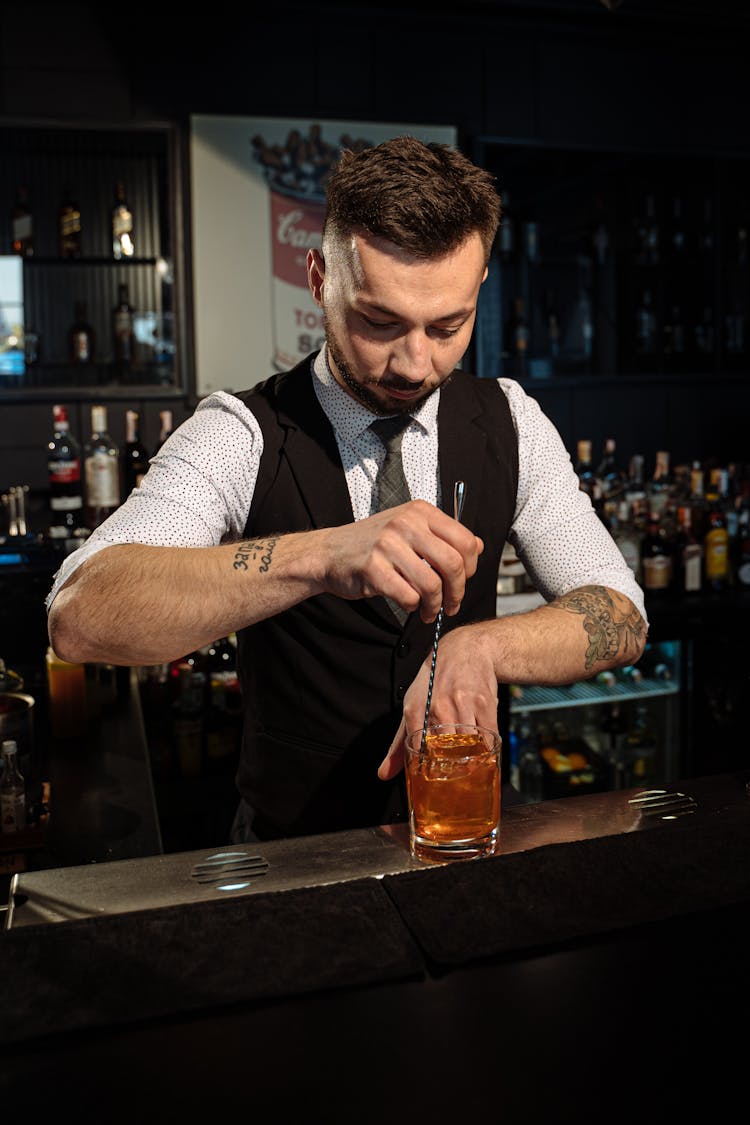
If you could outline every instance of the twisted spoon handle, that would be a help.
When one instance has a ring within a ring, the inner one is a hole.
[[[422,761],[426,747],[426,735],[430,710],[438,647],[444,615],[444,606],[441,605],[437,618],[434,638],[430,673],[420,749],[420,762]],[[465,497],[465,483],[457,480],[454,484],[454,518],[460,523]]]

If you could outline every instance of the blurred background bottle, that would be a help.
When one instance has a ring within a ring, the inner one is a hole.
[[[148,454],[140,439],[139,422],[139,413],[129,409],[126,413],[126,440],[123,455],[123,471],[124,495],[127,497],[133,489],[139,486],[143,477],[148,470]]]
[[[115,198],[111,213],[112,250],[115,260],[133,257],[135,252],[133,229],[133,216],[132,211],[127,201],[123,183],[119,182],[115,185]]]
[[[0,820],[3,833],[13,833],[23,831],[26,826],[26,800],[25,781],[18,768],[17,755],[17,743],[13,740],[5,740],[2,744],[2,761],[3,769],[0,781]]]
[[[107,431],[107,408],[102,405],[96,405],[91,408],[91,434],[85,448],[84,460],[88,527],[93,531],[119,506],[120,500],[119,467],[119,450]]]
[[[64,259],[77,259],[81,257],[81,215],[78,203],[74,201],[70,188],[66,187],[64,191],[58,219],[59,227],[59,247],[60,257]]]
[[[65,528],[65,534],[70,536],[83,525],[83,495],[81,475],[80,448],[78,441],[71,432],[67,409],[64,405],[53,405],[53,433],[48,445],[47,467],[51,516],[50,527]]]
[[[26,185],[19,185],[16,190],[16,196],[11,212],[11,252],[22,257],[32,257],[34,253],[34,218],[31,206],[29,190]]]

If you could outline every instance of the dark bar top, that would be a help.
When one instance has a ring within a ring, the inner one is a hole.
[[[42,1081],[62,1100],[109,1121],[126,1120],[146,1104],[148,1117],[234,1112],[318,1122],[502,1120],[601,1122],[675,1120],[703,1109],[707,1120],[725,1120],[744,1082],[744,1037],[737,1033],[750,999],[750,863],[750,774],[693,779],[662,794],[632,790],[508,808],[504,814],[501,855],[431,867],[411,859],[401,827],[268,843],[250,849],[261,864],[239,889],[231,867],[209,883],[200,882],[213,863],[232,863],[231,857],[202,852],[19,875],[9,927],[1,936],[4,970],[0,1078],[7,1102]]]

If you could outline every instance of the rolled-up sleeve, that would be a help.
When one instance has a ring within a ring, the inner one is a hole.
[[[582,491],[569,454],[556,428],[534,399],[513,380],[499,379],[507,397],[518,435],[519,471],[517,502],[509,540],[537,590],[548,601],[581,586],[596,585],[609,587],[627,596],[647,622],[643,591],[608,530],[594,509],[588,495]]]

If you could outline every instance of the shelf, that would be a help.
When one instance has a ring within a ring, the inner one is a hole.
[[[134,257],[118,259],[106,257],[95,257],[63,258],[51,256],[33,256],[22,258],[24,267],[68,267],[113,266],[117,267],[144,266],[155,266],[160,259],[153,257]]]
[[[636,685],[620,683],[610,686],[587,681],[564,687],[548,687],[532,686],[512,689],[510,711],[514,714],[552,709],[580,707],[587,705],[598,705],[677,695],[680,689],[679,681],[644,680]],[[520,690],[524,693],[521,698],[514,697],[513,690]]]

